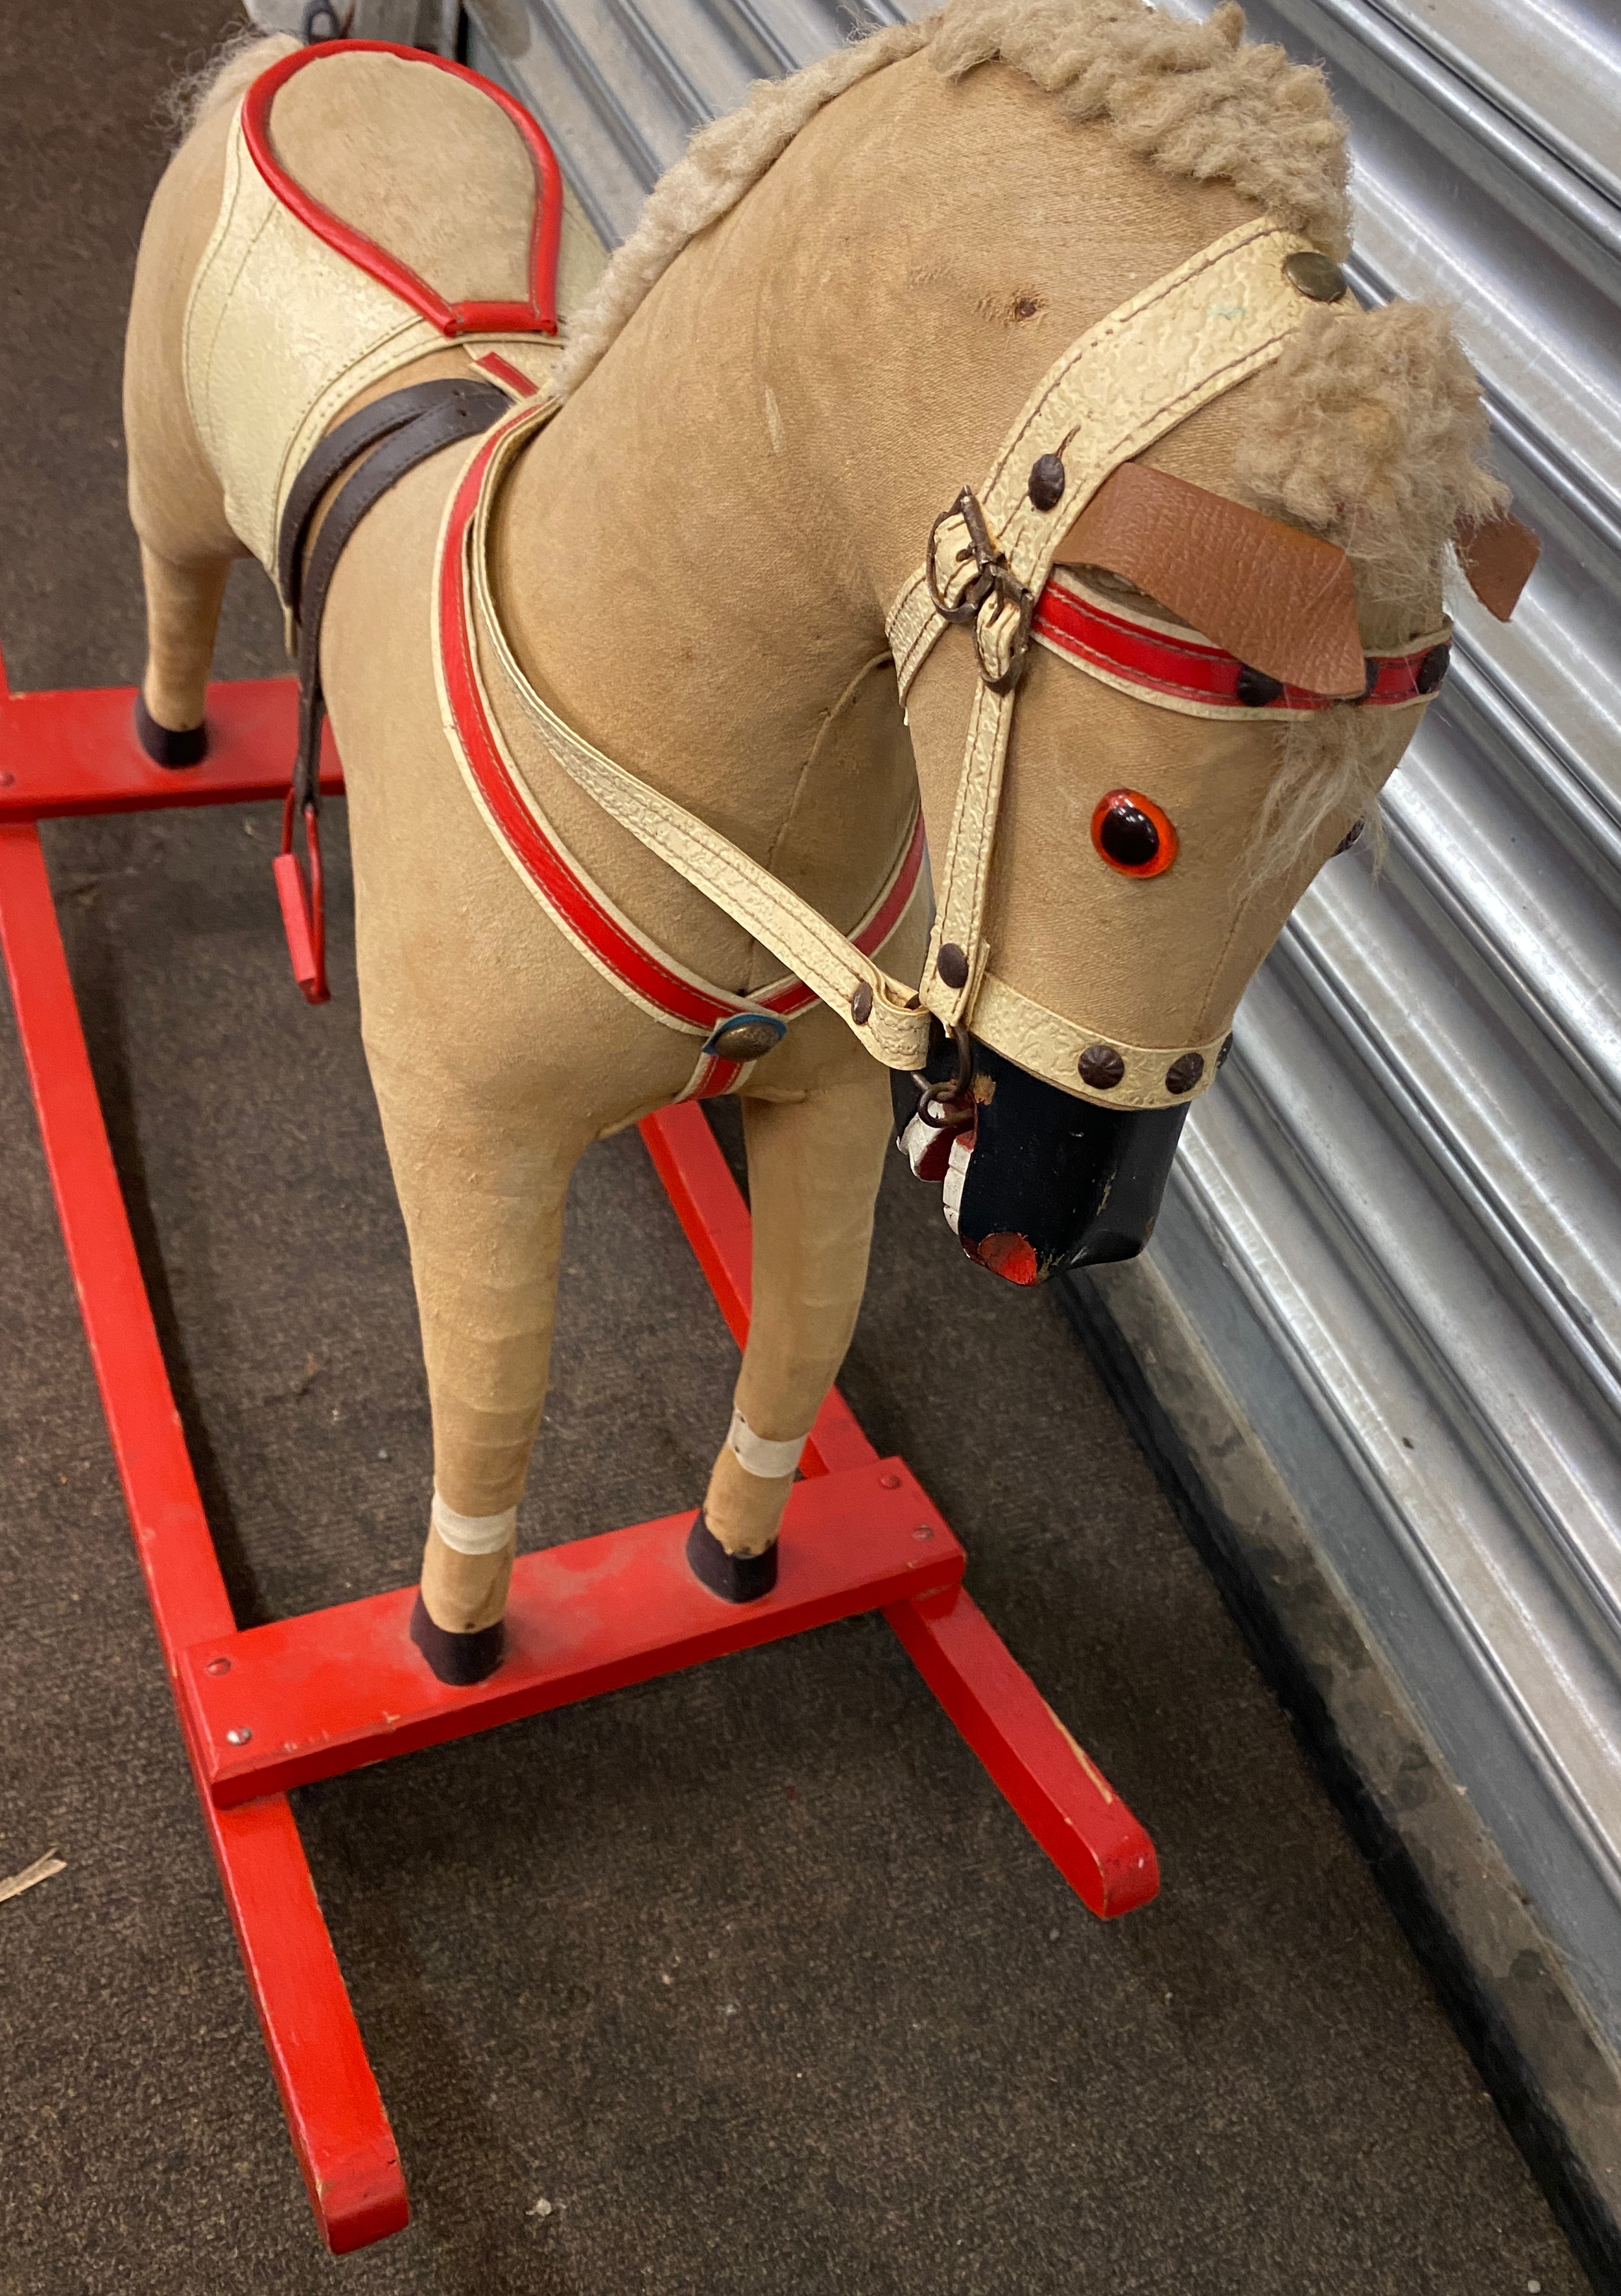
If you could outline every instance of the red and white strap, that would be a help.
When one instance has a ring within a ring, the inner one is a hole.
[[[1035,608],[1033,639],[1120,691],[1185,714],[1214,718],[1300,717],[1337,706],[1336,699],[1261,676],[1236,656],[1196,636],[1133,615],[1117,603],[1105,604],[1069,570],[1059,568],[1050,577]],[[1400,652],[1368,656],[1370,683],[1360,707],[1399,707],[1422,703],[1437,689],[1446,671],[1451,625]]]
[[[662,950],[629,918],[569,852],[514,764],[491,702],[477,641],[477,626],[492,638],[490,602],[477,603],[473,561],[475,531],[492,472],[522,434],[539,428],[555,408],[532,403],[518,406],[480,441],[451,497],[440,539],[435,578],[434,652],[443,722],[473,800],[514,868],[576,948],[622,993],[664,1026],[706,1039],[724,1022],[756,1015],[788,1021],[818,1001],[812,988],[791,974],[751,996],[718,988]],[[879,892],[847,945],[869,960],[893,933],[918,890],[926,843],[919,814]],[[747,1065],[705,1050],[682,1097],[712,1096],[733,1088]],[[491,649],[508,685],[520,677],[498,643]],[[661,847],[633,821],[627,824],[657,851]],[[514,691],[514,701],[535,703],[532,693]],[[752,873],[757,865],[737,856]]]

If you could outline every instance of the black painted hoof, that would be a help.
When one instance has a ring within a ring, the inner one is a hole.
[[[500,1665],[504,1652],[504,1622],[463,1634],[441,1628],[429,1615],[418,1592],[409,1623],[409,1636],[439,1681],[453,1686],[471,1686],[489,1677]]]
[[[156,764],[170,769],[193,766],[202,761],[209,752],[206,724],[191,729],[173,730],[161,726],[152,717],[144,701],[144,693],[137,688],[135,705],[135,723],[138,741],[145,755]]]
[[[687,1542],[687,1559],[695,1578],[709,1592],[734,1604],[756,1601],[774,1591],[778,1575],[778,1549],[775,1542],[761,1554],[750,1556],[733,1554],[724,1548],[710,1529],[700,1509]]]

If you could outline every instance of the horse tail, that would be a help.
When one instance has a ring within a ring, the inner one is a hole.
[[[262,70],[302,45],[296,37],[245,28],[231,35],[202,67],[187,74],[170,90],[164,107],[178,144],[208,116],[235,102]]]

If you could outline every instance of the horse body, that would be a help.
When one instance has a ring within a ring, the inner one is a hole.
[[[1030,78],[1000,62],[950,80],[919,53],[899,55],[815,113],[748,192],[687,244],[512,472],[494,522],[494,586],[513,652],[531,685],[582,736],[717,828],[845,930],[865,911],[905,837],[919,791],[934,855],[945,851],[979,671],[967,632],[949,629],[901,708],[885,620],[942,506],[989,466],[1013,416],[1059,352],[1125,299],[1262,209],[1230,182],[1164,172],[1101,124],[1079,128]],[[363,1033],[410,1242],[434,1421],[436,1511],[424,1556],[424,1603],[439,1629],[471,1636],[500,1619],[519,1498],[544,1398],[564,1193],[584,1146],[684,1091],[696,1047],[628,1002],[545,918],[470,804],[442,726],[428,635],[437,538],[465,455],[445,454],[412,472],[367,516],[340,562],[326,615],[322,671],[349,790]],[[1140,1045],[1195,1044],[1218,1033],[1295,898],[1400,755],[1415,712],[1394,712],[1362,734],[1358,773],[1280,869],[1248,869],[1278,783],[1279,731],[1247,711],[1224,724],[1164,712],[1033,652],[1008,766],[987,928],[999,972],[1028,997]],[[840,1017],[819,1006],[746,1073],[743,1087],[754,1228],[754,1314],[735,1402],[754,1441],[720,1447],[704,1518],[728,1554],[769,1548],[793,1478],[757,1444],[794,1446],[810,1426],[854,1328],[890,1113],[888,1081]],[[152,604],[146,705],[162,726],[196,725],[224,570],[241,548],[212,461],[185,413],[185,305],[218,212],[229,120],[220,107],[196,127],[160,186],[142,250],[128,350],[131,496]],[[534,742],[518,750],[524,778],[577,857],[641,929],[698,973],[745,992],[781,974],[779,960],[601,811]],[[1219,493],[1277,409],[1257,377],[1173,428],[1142,460]],[[1113,783],[1166,793],[1182,844],[1176,873],[1147,885],[1112,873],[1087,840],[1094,803]],[[1439,619],[1438,561],[1419,582],[1365,605],[1363,643],[1399,644]],[[882,955],[890,972],[917,980],[926,924],[914,903]],[[327,111],[306,121],[306,166],[341,131],[337,59],[325,64]],[[378,184],[374,160],[343,192],[351,201],[411,208],[409,182]],[[476,210],[461,237],[440,216],[434,262],[454,267],[490,223]],[[465,351],[444,348],[386,379],[468,370]],[[255,423],[251,393],[217,421]]]

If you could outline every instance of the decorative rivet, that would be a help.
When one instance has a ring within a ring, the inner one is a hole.
[[[888,1490],[898,1489],[901,1486],[901,1477],[892,1472],[881,1474],[879,1480],[880,1488]]]
[[[968,975],[967,959],[962,948],[955,943],[946,943],[940,948],[936,966],[939,977],[950,989],[959,990],[966,986]]]
[[[1040,456],[1033,465],[1028,480],[1028,496],[1033,507],[1043,512],[1052,510],[1063,496],[1066,483],[1066,473],[1063,461],[1057,454],[1049,452]]]
[[[921,1541],[932,1540],[935,1535],[934,1528],[931,1525],[925,1524],[916,1527],[912,1534],[915,1539]]]
[[[850,1006],[852,1018],[858,1026],[865,1025],[870,1017],[873,1003],[873,993],[870,986],[866,980],[860,980],[852,994]]]
[[[1238,672],[1236,685],[1237,699],[1244,707],[1261,708],[1275,701],[1284,691],[1283,683],[1248,665],[1242,665]]]
[[[250,1742],[252,1734],[251,1729],[244,1727],[236,1727],[226,1732],[226,1743],[235,1746],[241,1746]]]
[[[1347,852],[1358,844],[1363,833],[1365,824],[1363,819],[1358,818],[1334,849],[1334,857]]]
[[[1429,650],[1420,662],[1415,674],[1415,686],[1419,693],[1428,695],[1437,690],[1446,676],[1450,664],[1451,644],[1444,643]]]
[[[786,1033],[786,1022],[767,1016],[743,1014],[721,1023],[712,1032],[703,1049],[711,1057],[742,1062],[761,1058],[776,1047]]]
[[[1347,281],[1338,263],[1316,250],[1298,250],[1286,257],[1281,266],[1285,276],[1299,293],[1312,300],[1326,303],[1338,301],[1347,291]]]
[[[1204,1057],[1197,1052],[1189,1052],[1178,1057],[1167,1070],[1164,1081],[1166,1090],[1180,1096],[1192,1091],[1203,1076],[1205,1069]]]
[[[1124,1062],[1119,1052],[1107,1044],[1098,1043],[1087,1046],[1080,1055],[1078,1069],[1082,1081],[1093,1089],[1107,1091],[1117,1086],[1124,1077]]]
[[[231,1661],[227,1657],[218,1656],[206,1662],[204,1670],[210,1677],[222,1676],[231,1671]]]
[[[1216,1058],[1216,1066],[1218,1070],[1224,1065],[1233,1046],[1234,1037],[1230,1031],[1223,1040]]]

